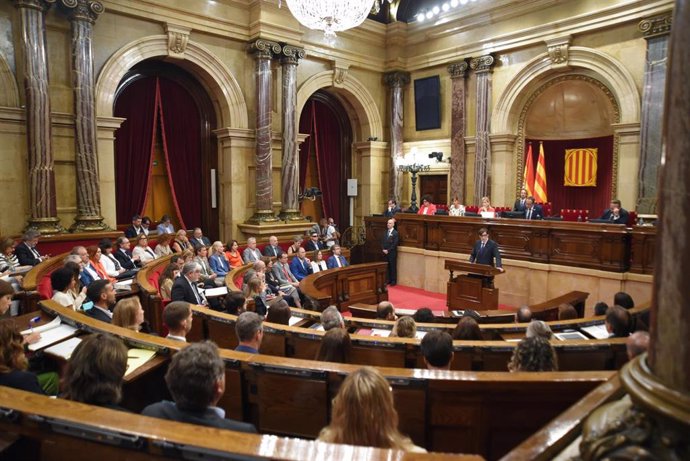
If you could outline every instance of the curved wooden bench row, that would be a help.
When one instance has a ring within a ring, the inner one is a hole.
[[[275,459],[300,461],[306,459],[363,459],[384,461],[392,459],[480,461],[481,457],[476,455],[424,454],[405,454],[389,450],[324,443],[292,438],[242,433],[163,420],[60,399],[56,399],[10,388],[0,387],[0,407],[4,412],[0,427],[5,436],[13,436],[13,444],[3,452],[7,459],[80,459],[87,452],[90,458],[102,461],[165,459],[204,459],[216,456],[238,459]]]
[[[141,269],[136,276],[135,281],[139,289],[139,295],[142,306],[145,313],[145,317],[153,330],[159,333],[163,332],[163,321],[162,317],[163,307],[163,301],[159,293],[158,287],[150,282],[151,276],[158,277],[154,274],[160,274],[168,265],[173,255],[168,255],[154,260]]]
[[[42,279],[58,268],[62,266],[64,258],[70,253],[68,252],[57,255],[47,259],[35,266],[26,273],[22,281],[21,285],[24,290],[24,294],[21,300],[21,305],[20,314],[31,312],[38,310],[38,304],[42,297],[37,290]]]
[[[498,458],[600,384],[612,377],[613,372],[499,373],[414,370],[399,368],[379,367],[379,371],[388,379],[394,392],[401,430],[410,435],[416,443],[432,451],[475,453],[491,459]],[[299,359],[248,354],[222,349],[221,354],[226,363],[226,393],[218,405],[226,410],[228,417],[254,423],[260,432],[303,437],[314,437],[329,421],[330,403],[346,375],[357,369],[357,365],[325,363]],[[49,301],[41,302],[42,309],[49,315],[60,315],[65,322],[75,324],[85,331],[109,332],[122,338],[130,345],[155,349],[164,356],[174,353],[187,344],[127,330],[97,321]],[[156,379],[147,384],[160,390],[166,387],[157,374],[144,374],[139,380]]]
[[[552,341],[559,363],[559,369],[563,371],[592,370],[614,370],[620,368],[627,360],[627,356],[624,337],[602,340],[588,340]],[[355,364],[407,368],[425,368],[419,339],[382,337],[351,334],[352,348],[349,361]],[[325,332],[299,326],[288,326],[264,322],[264,336],[261,353],[281,357],[292,357],[311,361],[316,355]],[[451,366],[452,370],[505,371],[517,343],[505,341],[454,341],[454,358]],[[236,316],[211,310],[200,306],[193,306],[193,315],[200,320],[194,322],[193,329],[188,336],[192,342],[208,338],[225,348],[235,348],[238,342],[235,332]]]

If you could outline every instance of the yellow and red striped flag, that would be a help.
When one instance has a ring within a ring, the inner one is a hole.
[[[543,142],[540,142],[540,150],[537,165],[536,171],[536,175],[534,187],[534,195],[536,202],[541,203],[547,203],[547,184],[545,166],[545,159],[544,155]]]
[[[523,174],[523,182],[522,186],[526,191],[528,196],[534,196],[534,184],[535,180],[534,173],[533,157],[532,148],[531,142],[528,146],[528,150],[526,155],[526,159],[525,166]]]
[[[565,149],[565,156],[564,186],[577,187],[596,187],[598,148],[577,148],[575,149]]]

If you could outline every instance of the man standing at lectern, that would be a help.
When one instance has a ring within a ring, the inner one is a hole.
[[[478,233],[480,238],[474,245],[472,252],[469,259],[471,263],[484,264],[496,267],[500,272],[504,272],[502,265],[500,253],[498,245],[495,241],[489,239],[489,234],[487,228],[480,228]],[[486,280],[488,286],[493,288],[493,277],[487,277]]]
[[[399,241],[399,236],[397,230],[394,229],[395,220],[390,218],[387,222],[387,229],[384,235],[381,243],[382,245],[382,251],[384,254],[388,263],[387,271],[388,273],[388,281],[389,285],[394,286],[397,284],[397,248]]]

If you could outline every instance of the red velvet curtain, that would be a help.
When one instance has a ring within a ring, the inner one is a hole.
[[[162,141],[173,199],[181,224],[181,228],[188,229],[201,226],[201,125],[199,111],[193,98],[183,87],[172,81],[162,78],[159,82],[159,94],[160,120]]]
[[[309,156],[311,152],[315,152],[318,177],[318,186],[322,193],[321,200],[323,216],[340,219],[341,203],[341,190],[344,179],[341,167],[341,151],[342,133],[341,128],[335,115],[327,105],[317,100],[311,100],[302,113],[300,120],[300,133],[310,133],[309,139],[302,146],[300,150],[300,187],[302,191],[306,182],[306,169]]]
[[[129,85],[116,101],[113,115],[126,119],[116,133],[115,138],[115,171],[116,193],[116,209],[117,223],[130,223],[133,215],[141,213],[144,209],[150,174],[152,153],[157,125],[155,100],[156,96],[156,81],[152,78],[144,78],[136,81]]]
[[[590,217],[597,217],[608,206],[611,199],[612,179],[613,136],[606,137],[572,140],[543,141],[546,165],[547,187],[548,200],[553,203],[552,214],[559,214],[561,209],[590,209]],[[596,187],[564,187],[565,150],[575,148],[598,148],[597,171]],[[524,150],[527,152],[528,143],[532,142],[533,164],[537,164],[539,152],[539,140],[528,140]]]

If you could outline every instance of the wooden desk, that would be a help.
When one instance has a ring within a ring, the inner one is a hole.
[[[489,265],[471,263],[467,262],[446,260],[444,268],[450,272],[449,281],[447,285],[447,305],[449,309],[471,309],[479,311],[490,310],[498,310],[498,289],[493,286],[492,278],[504,272]],[[464,272],[458,276],[454,276],[454,272]]]
[[[306,295],[314,298],[323,309],[332,304],[342,310],[355,303],[370,303],[377,304],[388,299],[386,284],[386,277],[387,263],[378,263],[358,264],[332,269],[307,276],[300,283],[300,289]]]
[[[416,248],[457,253],[470,254],[477,237],[477,231],[482,227],[488,228],[492,239],[499,244],[502,257],[512,259],[596,269],[614,272],[624,272],[630,269],[631,237],[643,238],[644,251],[635,253],[641,260],[635,264],[636,270],[652,271],[653,251],[652,237],[656,235],[656,228],[648,227],[630,229],[619,225],[579,222],[549,221],[529,221],[521,219],[487,219],[476,217],[427,216],[398,213],[396,217],[397,227],[400,234],[400,245]],[[384,232],[387,218],[377,217],[366,217],[367,239],[365,246],[365,261],[380,261],[380,242]]]

